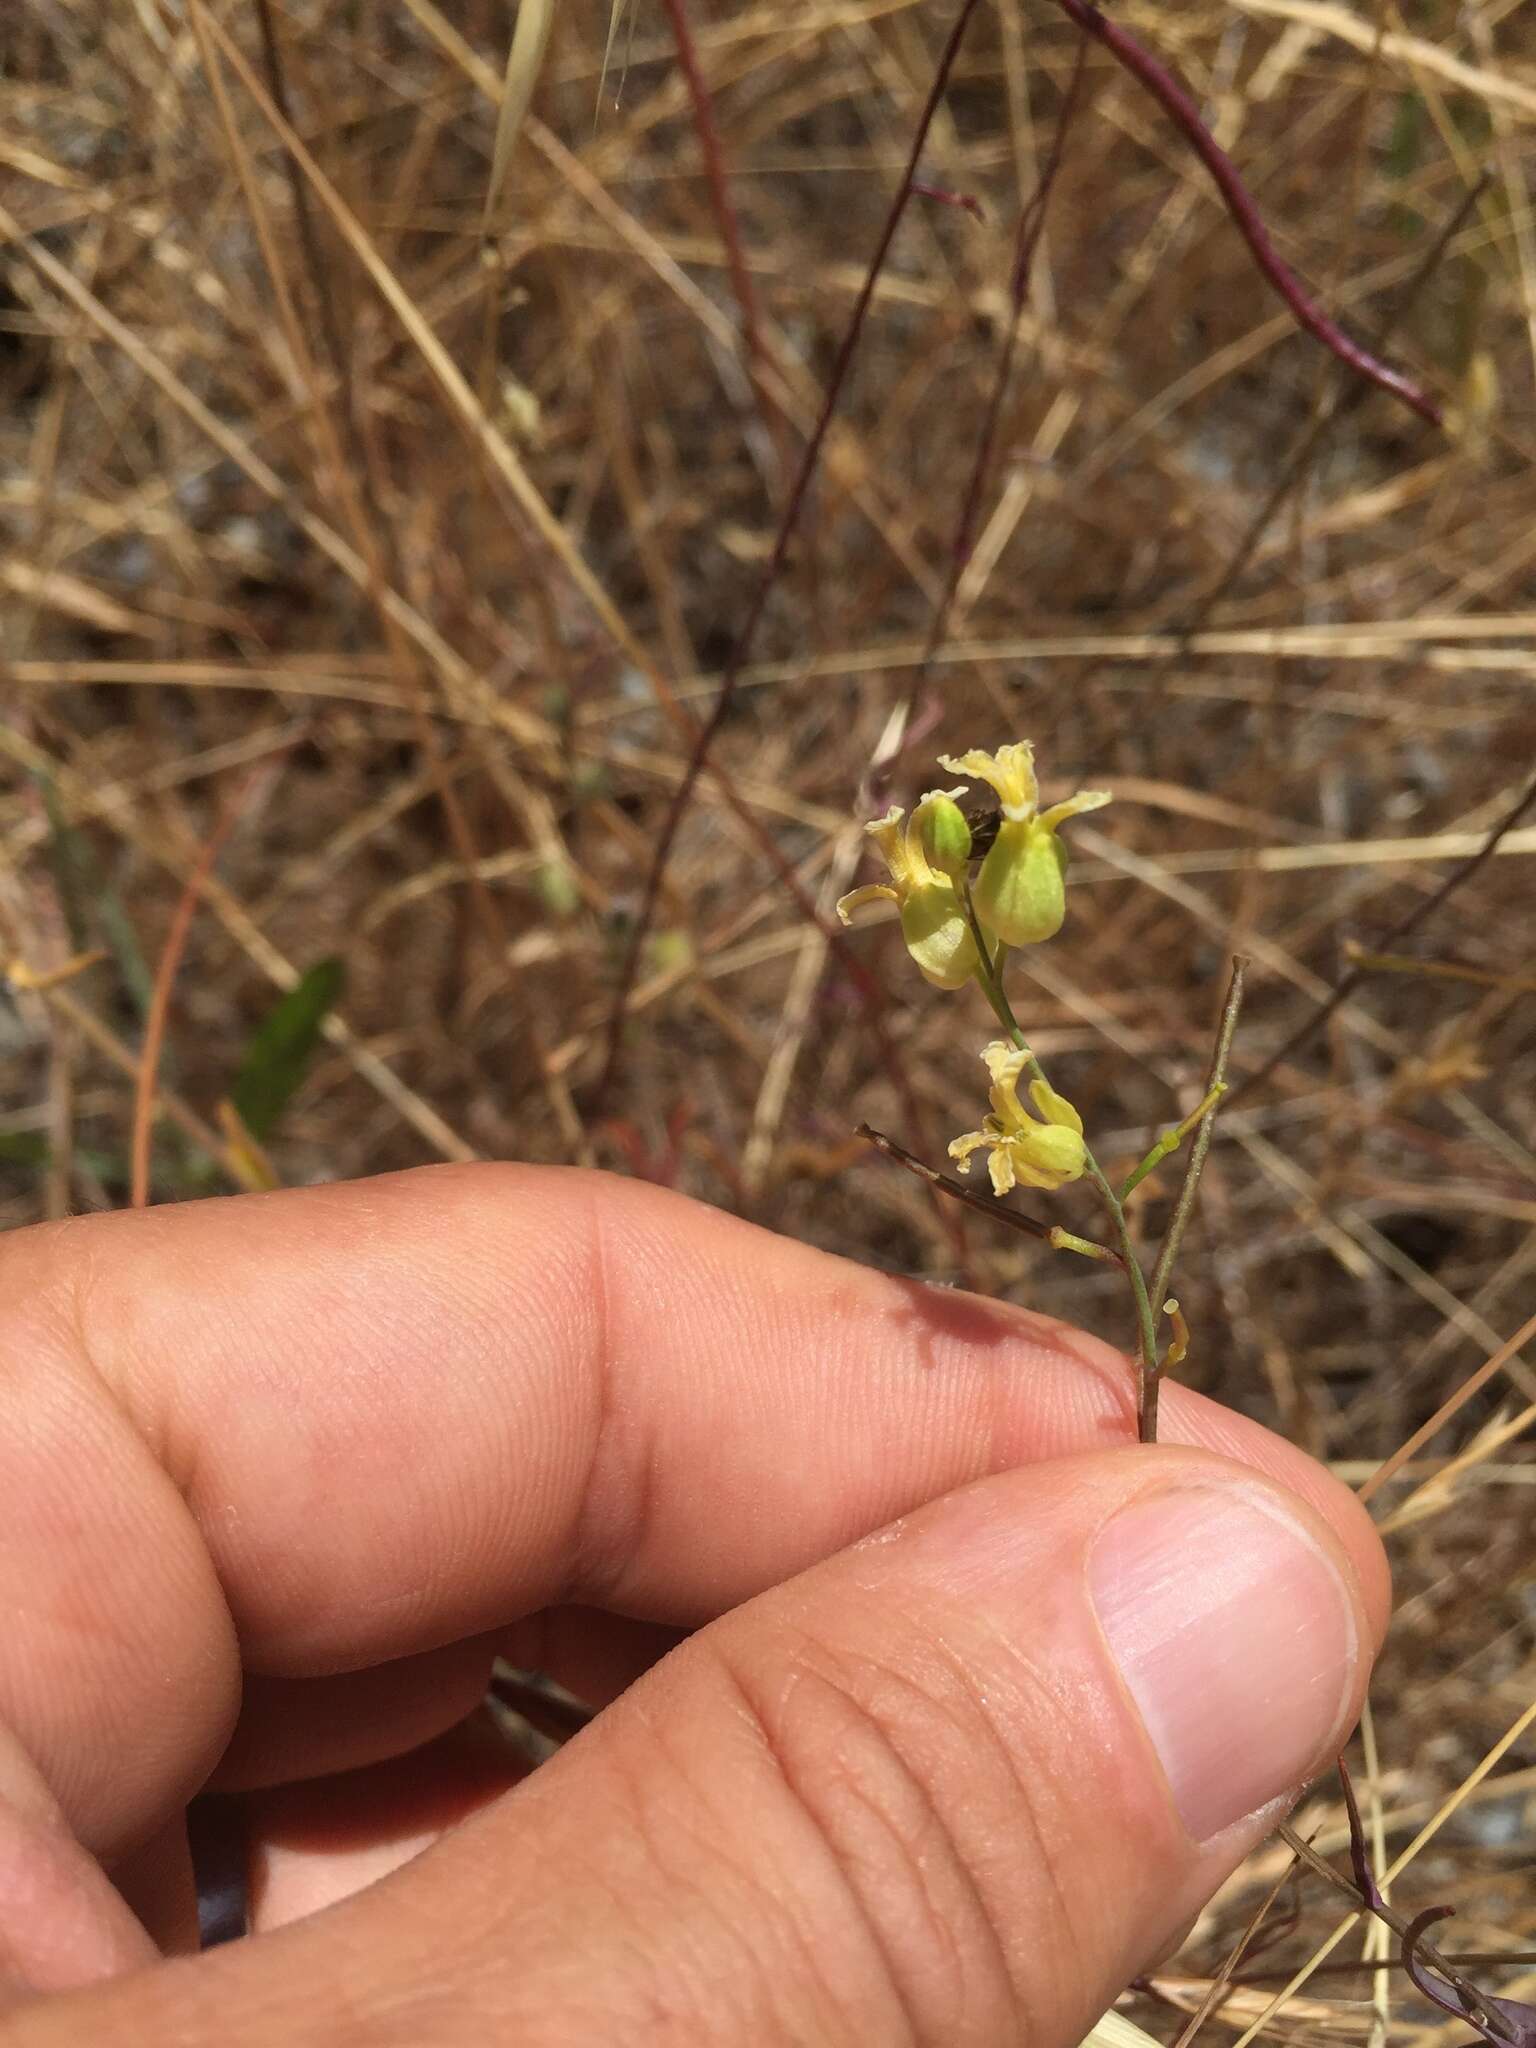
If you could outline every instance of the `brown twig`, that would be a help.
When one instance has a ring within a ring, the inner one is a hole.
[[[911,195],[921,156],[978,0],[963,0],[947,38],[917,123],[902,177],[888,212],[831,370],[821,406],[782,512],[771,552],[725,666],[710,710],[702,724],[660,830],[610,1009],[604,1062],[595,1093],[598,1103],[605,1098],[618,1068],[626,1008],[677,834],[715,740],[729,712],[771,596],[783,572],[832,421],[861,339],[874,294]]]
[[[682,72],[689,92],[695,130],[739,316],[748,373],[754,387],[763,424],[782,456],[785,452],[783,419],[769,397],[765,371],[765,357],[755,291],[745,258],[737,213],[732,196],[723,146],[710,88],[701,65],[685,0],[664,0]]]
[[[1192,98],[1172,73],[1154,56],[1088,0],[1056,0],[1081,30],[1097,39],[1164,109],[1211,175],[1234,222],[1262,272],[1300,325],[1359,376],[1390,394],[1435,426],[1442,424],[1442,409],[1412,379],[1386,364],[1354,340],[1321,309],[1277,251],[1255,203],[1232,162],[1207,129]]]
[[[1287,1823],[1281,1823],[1277,1832],[1301,1863],[1346,1898],[1362,1913],[1371,1912],[1405,1941],[1412,1939],[1417,1953],[1479,2010],[1485,2009],[1483,1994],[1458,1969],[1455,1962],[1414,1932],[1419,1924],[1398,1911],[1376,1891],[1373,1898],[1358,1882],[1346,1877],[1318,1853]],[[1347,1800],[1352,1804],[1352,1792],[1346,1793]]]
[[[983,1195],[935,1169],[865,1122],[856,1125],[854,1135],[870,1144],[884,1156],[946,1196],[1033,1239],[1061,1248],[1078,1250],[1082,1255],[1123,1266],[1120,1254],[1108,1246],[1064,1232],[1008,1207],[1002,1201]]]
[[[401,626],[385,600],[389,589],[400,582],[397,552],[387,521],[376,531],[363,500],[360,479],[367,478],[373,503],[383,506],[384,498],[373,442],[354,403],[314,222],[306,205],[278,41],[264,0],[259,0],[269,87],[265,92],[217,19],[206,13],[205,0],[190,0],[189,14],[289,340],[310,397],[310,414],[331,483],[366,568],[368,593],[377,610],[402,691],[410,703],[420,750],[431,771],[446,827],[464,865],[467,886],[492,953],[504,945],[507,931],[496,901],[479,873],[479,852],[465,811],[447,773],[442,743],[431,717],[428,687]],[[242,147],[211,41],[217,41],[253,99],[279,135],[295,205],[301,249],[312,268],[311,286],[323,310],[324,330],[343,401],[343,427],[351,457],[350,463],[331,418],[284,272],[281,255],[269,233],[256,182]]]
[[[1374,950],[1389,954],[1418,929],[1493,858],[1501,841],[1536,807],[1536,774],[1503,818],[1494,825],[1480,848],[1445,878],[1435,890],[1381,937]],[[1233,1091],[1233,1099],[1249,1094],[1263,1084],[1331,1019],[1368,975],[1369,970],[1358,965],[1345,973],[1328,997],[1292,1035]]]
[[[1052,137],[1050,149],[1033,193],[1020,211],[1010,278],[1009,324],[998,359],[984,417],[962,499],[961,512],[951,552],[951,564],[943,599],[936,609],[931,635],[931,652],[936,651],[947,630],[949,610],[960,574],[971,555],[977,523],[995,455],[998,431],[1012,379],[1024,307],[1039,242],[1044,229],[1049,200],[1060,171],[1070,128],[1080,105],[1086,70],[1087,41],[1080,39],[1071,75]]]
[[[963,1185],[957,1180],[938,1171],[868,1124],[862,1122],[855,1127],[855,1136],[867,1142],[884,1156],[952,1199],[1005,1224],[1022,1234],[1043,1242],[1050,1240],[1050,1227]]]
[[[1328,435],[1362,403],[1371,386],[1362,381],[1353,381],[1331,403],[1316,414],[1215,582],[1199,600],[1195,612],[1182,622],[1181,630],[1189,635],[1199,632],[1247,569],[1263,537],[1308,471],[1317,450]],[[1387,317],[1372,336],[1373,349],[1383,349],[1441,263],[1449,244],[1464,226],[1491,180],[1492,172],[1485,169],[1444,223]]]
[[[310,280],[312,295],[342,402],[342,416],[360,470],[363,464],[357,442],[357,423],[351,357],[343,341],[338,318],[334,285],[327,281],[327,268],[304,181],[292,153],[284,148],[281,158],[297,232]],[[288,124],[295,125],[279,39],[270,0],[254,0],[265,75],[273,103]]]

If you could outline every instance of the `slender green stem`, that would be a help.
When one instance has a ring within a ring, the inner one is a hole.
[[[1179,1148],[1183,1141],[1215,1108],[1227,1088],[1224,1082],[1211,1087],[1197,1108],[1176,1126],[1164,1131],[1150,1150],[1121,1186],[1120,1198],[1123,1202],[1163,1161]]]
[[[1215,1106],[1228,1090],[1226,1076],[1232,1044],[1243,999],[1247,957],[1238,954],[1233,960],[1208,1078],[1207,1101],[1213,1097],[1212,1110],[1198,1125],[1184,1179],[1164,1243],[1153,1271],[1152,1296],[1155,1307],[1160,1307],[1167,1293],[1172,1268],[1193,1208],[1196,1191],[1214,1132]]]
[[[1247,957],[1238,954],[1233,960],[1208,1078],[1207,1097],[1212,1110],[1199,1122],[1171,1222],[1154,1268],[1151,1289],[1152,1312],[1155,1317],[1166,1301],[1173,1265],[1193,1210],[1197,1189],[1214,1131],[1215,1109],[1227,1089],[1226,1076],[1231,1048],[1242,1003]],[[1143,1412],[1155,1436],[1161,1374],[1154,1374],[1145,1392]]]
[[[1054,1249],[1070,1251],[1095,1261],[1123,1265],[1123,1259],[1120,1253],[1107,1246],[1083,1238],[1058,1225],[1051,1227],[1048,1233],[1048,1241]]]
[[[1157,1327],[1145,1277],[1131,1237],[1123,1205],[1090,1148],[1085,1145],[1085,1169],[1110,1214],[1119,1248],[1119,1261],[1124,1267],[1133,1293],[1138,1331],[1138,1435],[1141,1442],[1155,1441],[1156,1391],[1159,1367]],[[1050,1083],[1011,1008],[967,888],[963,891],[967,914],[980,957],[976,978],[1009,1041],[1023,1054],[1030,1076],[1050,1088]]]

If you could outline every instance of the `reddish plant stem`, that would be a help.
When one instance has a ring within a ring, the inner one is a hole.
[[[926,688],[938,650],[945,640],[959,583],[974,546],[975,532],[993,461],[1007,395],[1011,385],[1029,279],[1045,223],[1047,204],[1061,165],[1068,132],[1078,106],[1086,68],[1087,40],[1080,39],[1071,79],[1061,107],[1049,154],[1032,193],[1020,210],[1010,274],[1010,319],[998,358],[948,554],[944,584],[933,607],[921,657],[906,694],[899,752],[915,743],[919,730],[928,730],[928,721],[914,719],[915,710]],[[864,793],[873,796],[872,783]]]
[[[1199,600],[1194,612],[1181,623],[1180,631],[1190,635],[1199,632],[1247,569],[1257,549],[1281,509],[1307,473],[1315,455],[1327,437],[1367,396],[1368,385],[1360,381],[1350,383],[1334,402],[1316,415],[1216,581]],[[1451,243],[1468,220],[1491,182],[1491,172],[1485,168],[1444,223],[1387,317],[1372,337],[1373,347],[1382,348],[1410,310],[1422,288],[1437,269]]]
[[[975,531],[992,464],[998,430],[1011,381],[1030,276],[1044,226],[1049,198],[1060,170],[1068,133],[1079,105],[1085,72],[1086,41],[1080,41],[1074,66],[1047,157],[1033,193],[1020,212],[1010,284],[1010,323],[1000,354],[951,552],[952,563],[944,601],[935,614],[930,650],[935,651],[947,628],[949,608],[961,573],[974,547]]]
[[[765,428],[783,454],[783,423],[768,394],[765,372],[766,362],[755,292],[746,262],[711,90],[701,67],[685,0],[664,0],[679,60],[692,105],[693,119],[717,224],[738,309],[747,366]]]
[[[1055,0],[1065,13],[1087,34],[1096,38],[1161,106],[1210,173],[1233,220],[1260,269],[1300,325],[1357,374],[1393,396],[1436,427],[1443,423],[1441,408],[1416,382],[1383,362],[1351,338],[1318,305],[1278,253],[1255,204],[1233,164],[1206,127],[1192,98],[1170,71],[1089,0]]]
[[[157,1077],[173,988],[197,907],[216,862],[261,777],[272,772],[271,758],[263,757],[254,764],[223,809],[205,843],[177,903],[159,958],[146,1019],[136,1081],[131,1141],[130,1204],[135,1209],[149,1205],[151,1150]]]
[[[608,1024],[605,1057],[596,1092],[598,1103],[605,1097],[617,1073],[625,1012],[679,826],[696,789],[711,748],[729,712],[771,596],[778,583],[807,502],[812,481],[867,320],[874,293],[910,197],[921,156],[977,0],[962,0],[918,119],[906,165],[829,376],[823,402],[784,506],[772,549],[736,639],[709,712],[699,730],[681,780],[664,819],[622,965]],[[884,1043],[888,1043],[877,1002],[867,1005]],[[838,951],[850,960],[839,935],[828,933]]]

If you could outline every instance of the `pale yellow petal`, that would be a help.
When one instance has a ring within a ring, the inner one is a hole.
[[[864,826],[865,833],[875,840],[896,885],[900,888],[906,880],[907,868],[906,851],[901,826],[905,813],[901,807],[893,805],[883,818],[870,821]]]
[[[983,1048],[981,1055],[994,1085],[1014,1086],[1026,1063],[1026,1055],[1007,1041],[993,1040]]]
[[[876,901],[899,903],[898,892],[893,887],[883,884],[870,884],[856,889],[840,898],[836,906],[837,915],[845,926],[852,923],[852,913]]]
[[[991,1142],[986,1133],[979,1131],[965,1133],[951,1141],[947,1149],[949,1156],[957,1162],[961,1174],[968,1173],[971,1154]]]
[[[1004,1130],[1014,1131],[1024,1128],[1030,1121],[1019,1099],[1017,1088],[1018,1080],[1027,1063],[1027,1055],[1003,1041],[992,1041],[983,1051],[982,1056],[993,1082],[989,1092],[993,1108]]]
[[[1097,810],[1113,801],[1112,793],[1105,791],[1080,791],[1072,797],[1052,806],[1041,814],[1040,823],[1048,830],[1054,830],[1069,817]]]
[[[1033,816],[1038,802],[1038,788],[1033,766],[1033,747],[1028,741],[1005,744],[993,753],[974,748],[961,757],[940,756],[940,765],[949,771],[986,781],[997,793],[1005,816],[1017,821]]]
[[[994,1193],[999,1197],[1007,1195],[1016,1184],[1015,1162],[1011,1143],[994,1143],[988,1163]]]

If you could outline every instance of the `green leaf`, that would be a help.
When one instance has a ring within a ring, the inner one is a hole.
[[[344,963],[333,957],[322,960],[306,972],[294,989],[284,996],[252,1034],[229,1095],[247,1129],[258,1142],[265,1141],[305,1077],[319,1042],[324,1019],[340,998],[344,982]]]

